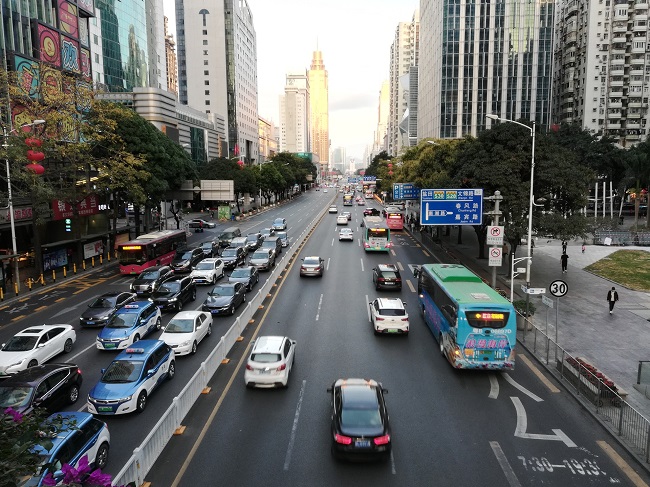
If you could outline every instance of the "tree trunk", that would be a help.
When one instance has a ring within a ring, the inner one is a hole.
[[[462,245],[462,230],[463,226],[462,225],[458,225],[458,229],[457,242],[458,245]]]
[[[474,225],[474,229],[477,235],[478,243],[479,248],[478,259],[486,259],[485,252],[485,247],[487,232],[487,225]]]

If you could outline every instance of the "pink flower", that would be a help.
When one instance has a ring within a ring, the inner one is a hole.
[[[19,423],[21,422],[23,418],[23,414],[17,411],[10,407],[6,409],[5,409],[4,413],[13,417],[14,422]]]
[[[47,486],[55,486],[57,483],[53,476],[51,472],[47,472],[49,473],[44,477],[42,481],[42,485]]]

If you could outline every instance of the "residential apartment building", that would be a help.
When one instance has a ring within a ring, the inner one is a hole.
[[[277,139],[275,134],[277,129],[272,122],[260,117],[259,120],[259,151],[260,161],[264,162],[273,157],[278,151]]]
[[[576,123],[596,135],[613,137],[621,147],[629,147],[646,140],[649,122],[648,102],[650,83],[650,55],[648,51],[648,3],[644,1],[628,2],[571,0],[558,2],[554,35],[554,56],[552,114],[552,124]]]
[[[256,36],[253,24],[253,16],[246,0],[227,0],[208,5],[200,0],[176,0],[176,23],[178,43],[179,89],[180,102],[210,114],[225,116],[228,126],[229,157],[237,156],[251,165],[259,160],[259,121],[257,101],[257,59]]]
[[[290,73],[286,75],[285,93],[280,96],[280,152],[312,152],[310,133],[310,86],[308,77],[306,72],[302,73]]]
[[[319,156],[322,169],[327,169],[329,161],[329,122],[328,87],[328,74],[324,64],[322,52],[318,50],[313,52],[313,56],[310,68],[308,71],[310,106],[310,128],[312,152]]]
[[[491,124],[486,121],[486,114],[495,114],[503,118],[514,120],[535,120],[540,126],[548,126],[550,120],[553,38],[554,3],[549,1],[532,2],[524,4],[510,0],[499,3],[472,4],[472,8],[451,7],[433,0],[420,0],[420,40],[421,52],[419,57],[418,138],[461,138],[467,134],[476,135]]]

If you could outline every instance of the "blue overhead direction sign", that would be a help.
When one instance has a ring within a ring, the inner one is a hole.
[[[376,176],[363,176],[363,181],[373,182],[376,181]]]
[[[419,198],[420,188],[415,187],[412,183],[393,183],[393,200],[410,200]]]
[[[483,189],[422,189],[420,193],[420,225],[482,225]]]

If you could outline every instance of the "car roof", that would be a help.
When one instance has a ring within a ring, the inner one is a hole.
[[[142,309],[151,304],[149,301],[139,300],[141,301],[134,301],[118,309],[118,313],[141,313]]]
[[[26,335],[30,336],[35,335],[41,335],[54,328],[61,327],[61,326],[70,327],[70,325],[66,324],[44,324],[40,325],[33,325],[15,334],[22,336]]]
[[[376,267],[381,271],[387,271],[394,272],[398,272],[398,268],[393,264],[380,264]]]
[[[385,309],[404,309],[404,304],[400,298],[377,298],[380,308]]]
[[[221,259],[217,258],[205,258],[200,262],[207,263],[212,263]]]
[[[352,379],[340,379],[336,381],[335,386],[340,388],[343,406],[355,408],[365,408],[378,407],[377,391],[379,384],[373,380],[350,378]]]
[[[146,357],[160,346],[166,342],[158,340],[150,340],[139,340],[129,347],[123,350],[116,356],[114,360],[122,360],[128,358],[144,358]]]
[[[64,420],[61,430],[57,430],[51,427],[53,430],[51,435],[47,435],[52,443],[52,447],[47,451],[42,445],[38,444],[34,446],[34,451],[40,454],[47,454],[57,449],[65,440],[69,436],[79,429],[79,427],[82,426],[93,419],[92,413],[73,411],[69,411],[65,412],[58,412],[51,415],[47,418],[48,423],[60,418]]]
[[[202,311],[190,310],[186,311],[181,311],[175,314],[172,318],[173,319],[182,319],[195,318],[195,317],[206,313]]]
[[[256,339],[252,352],[258,353],[269,352],[277,352],[281,350],[283,344],[286,337],[280,336],[261,336]]]
[[[305,256],[304,259],[320,259],[320,257],[316,255],[313,255],[309,256]]]
[[[77,368],[77,364],[65,363],[47,363],[28,368],[24,370],[20,371],[1,382],[2,386],[10,385],[29,384],[40,381],[41,378],[53,372],[62,368]]]

